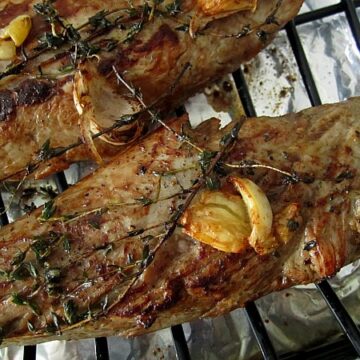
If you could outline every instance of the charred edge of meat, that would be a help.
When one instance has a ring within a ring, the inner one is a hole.
[[[0,91],[0,121],[3,121],[8,119],[10,115],[14,112],[16,107],[16,103],[14,95],[12,91],[8,90],[2,90],[4,91]]]
[[[46,81],[40,81],[32,79],[29,79],[22,82],[20,86],[15,90],[17,94],[17,104],[21,106],[27,106],[40,103],[45,101],[54,94],[53,86],[50,82]]]
[[[9,119],[12,114],[15,113],[17,106],[30,106],[35,104],[39,104],[45,102],[55,94],[54,87],[53,83],[47,81],[43,81],[32,79],[28,79],[23,81],[19,86],[12,91],[6,89],[1,91],[0,92],[0,121],[4,121]]]

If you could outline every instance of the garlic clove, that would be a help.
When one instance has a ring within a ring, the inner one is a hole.
[[[16,55],[16,48],[14,43],[10,40],[1,40],[0,43],[0,60],[12,60]]]
[[[29,15],[20,15],[11,21],[9,25],[5,28],[9,37],[12,39],[15,44],[16,48],[22,45],[28,36],[30,32],[32,25],[31,19]]]
[[[199,4],[202,11],[208,16],[215,16],[222,13],[229,13],[249,10],[254,11],[257,6],[257,0],[199,0]]]
[[[217,249],[225,252],[240,253],[248,247],[248,238],[251,232],[251,227],[250,222],[244,202],[240,196],[218,191],[204,191],[195,203],[186,210],[181,220],[183,227],[183,231],[188,235],[199,241],[207,244]]]
[[[252,229],[249,239],[249,244],[254,248],[256,252],[262,255],[270,253],[279,245],[272,234],[273,215],[271,206],[265,194],[255,183],[248,179],[234,177],[230,177],[229,181],[241,195],[245,204],[249,216]]]

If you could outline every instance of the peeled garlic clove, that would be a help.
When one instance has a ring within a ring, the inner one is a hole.
[[[8,33],[8,28],[6,27],[1,29],[0,30],[0,39],[2,40],[9,39],[10,37]]]
[[[202,11],[208,16],[212,16],[224,13],[243,11],[250,10],[255,11],[257,4],[257,0],[200,0],[198,1]]]
[[[0,41],[0,60],[9,60],[13,59],[16,55],[16,49],[15,45],[12,40],[6,41],[8,40],[2,40],[4,41]]]
[[[73,98],[75,107],[79,114],[79,115],[83,115],[85,106],[84,101],[89,94],[89,91],[87,81],[82,71],[80,70],[75,73],[74,79],[73,96]]]
[[[183,230],[186,234],[199,241],[207,244],[219,250],[226,252],[239,253],[246,249],[249,245],[248,241],[251,231],[251,227],[249,217],[244,202],[240,196],[218,191],[204,191],[196,201],[185,212],[180,222],[183,226]]]
[[[272,252],[278,245],[276,240],[272,234],[273,213],[269,202],[263,191],[254,183],[248,179],[234,177],[230,177],[229,180],[231,184],[233,184],[236,189],[241,195],[246,206],[251,223],[252,229],[249,239],[249,244],[254,248],[256,252],[262,255]]]
[[[9,36],[13,41],[17,47],[21,46],[29,35],[31,28],[32,25],[30,16],[26,15],[20,15],[10,22],[10,23],[7,27],[7,32]]]

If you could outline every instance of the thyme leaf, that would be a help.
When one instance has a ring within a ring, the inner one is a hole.
[[[44,206],[44,208],[40,217],[40,221],[46,221],[50,219],[54,214],[56,210],[56,206],[54,206],[54,202],[55,201],[51,200],[47,202],[46,202]]]
[[[145,244],[144,249],[143,247],[142,259],[143,261],[147,259],[150,253],[150,248],[148,244]]]
[[[101,303],[101,307],[103,312],[105,312],[108,306],[108,295],[106,295]]]
[[[24,298],[24,297],[17,293],[14,293],[12,296],[11,301],[15,304],[21,306],[29,306],[35,315],[40,315],[41,313],[39,308],[37,304],[28,299]]]
[[[135,200],[137,201],[143,205],[143,206],[147,206],[152,204],[155,202],[152,199],[144,197],[142,197],[138,199]]]
[[[134,237],[142,234],[142,232],[143,234],[145,230],[143,229],[138,229],[136,230],[135,230],[128,232],[128,236],[130,237]]]
[[[206,185],[209,190],[218,190],[220,188],[220,184],[219,179],[215,176],[209,176],[207,177],[206,178]]]
[[[48,283],[59,283],[61,275],[61,270],[58,268],[50,268],[52,269],[47,269],[45,272],[45,278]]]
[[[51,157],[51,150],[50,143],[50,139],[47,139],[41,147],[37,157],[37,159],[42,161],[47,160]]]
[[[317,247],[317,242],[316,240],[312,240],[308,242],[307,242],[304,247],[304,250],[309,252],[310,251]]]
[[[73,300],[67,300],[63,305],[64,312],[64,316],[66,320],[70,325],[76,323],[78,318],[77,313],[77,307]]]
[[[10,274],[11,281],[12,280],[24,280],[30,277],[37,278],[38,274],[37,270],[33,264],[31,263],[22,263],[15,269]]]
[[[175,28],[175,30],[179,31],[188,32],[190,28],[191,27],[187,24],[182,24],[184,25],[181,25]]]
[[[89,225],[93,228],[98,230],[100,229],[100,225],[99,221],[96,220],[96,219],[93,219],[89,220]]]
[[[38,40],[38,45],[35,49],[39,51],[47,49],[57,49],[64,45],[66,41],[66,38],[60,35],[55,35],[50,32],[45,32]]]
[[[199,163],[202,170],[205,173],[209,167],[213,158],[217,155],[217,152],[204,150],[206,151],[202,151],[199,155]]]
[[[292,219],[289,219],[287,223],[287,228],[292,232],[294,232],[299,228],[300,224],[296,221]]]
[[[51,252],[51,248],[49,243],[46,239],[42,238],[40,238],[34,242],[31,246],[31,248],[35,254],[37,258],[37,260],[41,262],[47,258],[50,254]]]
[[[8,280],[10,275],[10,273],[9,272],[4,270],[0,270],[0,279],[3,278],[1,279]]]
[[[166,10],[167,12],[170,16],[174,16],[180,13],[181,11],[181,0],[174,0],[174,1],[166,6]]]
[[[38,3],[33,6],[34,12],[44,17],[47,22],[52,23],[56,22],[57,21],[58,13],[53,4],[57,0],[45,0],[41,2],[43,3]]]
[[[10,264],[13,266],[20,265],[18,264],[22,263],[26,256],[26,252],[19,251],[14,257],[11,262]]]
[[[228,144],[232,141],[236,140],[240,127],[241,126],[240,123],[237,123],[228,134],[226,134],[221,138],[220,143],[221,146],[224,147],[228,146]]]
[[[58,316],[55,312],[51,312],[52,321],[55,328],[59,333],[60,334],[61,334],[60,327],[59,322],[60,324],[60,320]]]
[[[27,327],[30,332],[35,332],[35,328],[33,324],[29,321],[27,321]]]
[[[25,299],[23,297],[16,293],[13,294],[11,299],[14,304],[19,305],[26,305],[27,303]]]
[[[142,30],[143,26],[143,21],[141,21],[133,24],[129,27],[127,35],[125,39],[124,38],[124,43],[128,43],[132,41],[137,34]]]
[[[71,246],[69,237],[66,234],[62,236],[63,248],[66,253],[70,253],[71,249]]]
[[[104,29],[109,28],[107,27],[111,26],[111,22],[105,17],[108,15],[108,11],[106,10],[102,10],[90,17],[88,21],[91,26],[94,29],[92,30]]]

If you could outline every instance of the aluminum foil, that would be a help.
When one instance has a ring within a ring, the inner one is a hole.
[[[280,354],[305,349],[332,341],[340,336],[341,332],[324,301],[314,285],[293,288],[269,295],[256,302],[276,350]],[[323,102],[333,102],[360,95],[360,53],[357,48],[345,16],[340,14],[297,27]],[[310,106],[308,97],[284,30],[276,38],[272,45],[252,61],[242,67],[258,115],[278,116],[293,111],[298,111]],[[233,359],[262,359],[260,352],[242,308],[227,315],[214,319],[198,320],[183,326],[193,360],[204,359],[214,360]],[[243,114],[236,91],[223,91],[225,82],[235,90],[235,85],[229,77],[218,82],[185,104],[194,125],[211,117],[219,117],[224,124],[232,119],[237,119]],[[160,331],[130,340],[117,337],[108,338],[110,359],[128,360],[149,359],[177,359],[170,329]],[[356,322],[360,324],[360,261],[346,267],[334,278],[329,280]],[[90,339],[82,341],[56,341],[39,345],[37,349],[37,359],[42,360],[95,360],[94,341]],[[76,164],[66,171],[66,178],[71,185],[94,169],[94,164]],[[0,359],[22,360],[23,347],[10,347],[0,351]],[[11,191],[3,192],[5,202],[9,209],[10,221],[21,215],[22,209],[13,201],[10,207]],[[303,7],[303,12],[338,3],[338,0],[308,0]],[[55,181],[51,178],[44,182],[25,185],[37,188],[49,186],[55,187]],[[34,197],[36,207],[46,200],[47,193]]]

